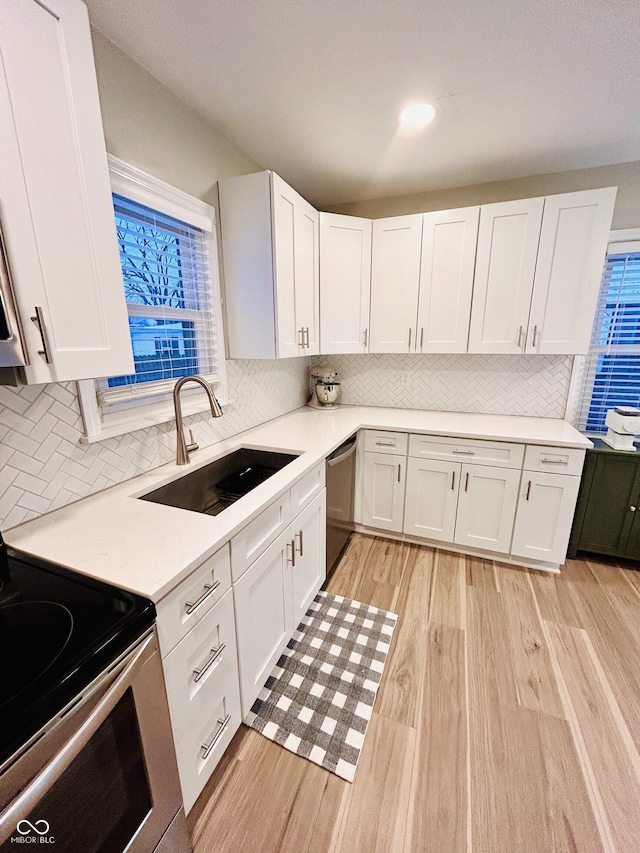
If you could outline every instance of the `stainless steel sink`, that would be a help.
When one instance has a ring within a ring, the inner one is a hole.
[[[298,454],[280,453],[267,450],[241,448],[168,484],[142,496],[143,500],[189,510],[215,516],[297,458]]]

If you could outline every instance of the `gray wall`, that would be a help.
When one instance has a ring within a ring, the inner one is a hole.
[[[640,227],[640,162],[622,164],[514,179],[402,196],[397,196],[339,205],[331,208],[333,212],[376,218],[445,209],[567,192],[618,185],[618,191],[612,227],[616,229]]]

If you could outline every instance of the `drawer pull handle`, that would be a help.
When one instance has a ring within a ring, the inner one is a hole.
[[[569,460],[556,459],[541,457],[539,462],[542,464],[550,464],[567,465]]]
[[[529,501],[530,497],[530,494],[532,483],[531,479],[528,482],[525,498],[526,501]]]
[[[185,602],[186,613],[190,614],[205,600],[219,587],[221,581],[217,580],[212,584],[205,583],[203,592],[195,602]]]
[[[454,454],[461,455],[475,455],[475,451],[469,450],[461,450],[455,449],[452,451]]]
[[[377,447],[395,447],[395,441],[391,440],[393,441],[376,441],[375,443]]]
[[[299,532],[294,535],[294,542],[296,537],[299,537],[300,542],[299,543],[299,548],[298,552],[301,558],[303,555],[303,533],[302,528]]]
[[[225,648],[225,643],[221,643],[219,647],[211,649],[212,654],[201,668],[193,670],[194,676],[194,681],[198,682],[213,664],[218,660]]]
[[[231,719],[231,715],[229,713],[223,718],[217,720],[219,727],[211,740],[208,744],[202,744],[201,747],[203,751],[202,758],[206,759],[222,735]]]
[[[454,490],[455,486],[455,471],[456,470],[452,471],[452,477],[451,490]]]

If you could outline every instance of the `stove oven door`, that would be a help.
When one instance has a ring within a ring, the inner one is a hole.
[[[157,640],[155,630],[91,684],[83,694],[40,732],[31,746],[10,764],[0,778],[0,850],[15,850],[15,843],[54,843],[56,852],[76,853],[145,853],[162,848],[163,838],[171,838],[171,853],[191,850],[184,816]]]

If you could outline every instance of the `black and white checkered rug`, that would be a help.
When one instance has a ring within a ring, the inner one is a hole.
[[[343,597],[320,591],[314,600],[250,711],[245,722],[271,740],[349,781],[353,781],[366,730],[370,719],[397,619],[395,614]]]

